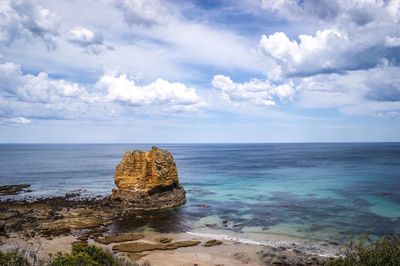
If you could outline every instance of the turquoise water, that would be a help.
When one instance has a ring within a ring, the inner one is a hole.
[[[194,231],[202,229],[241,233],[251,233],[260,235],[279,234],[307,239],[345,241],[351,236],[356,236],[367,233],[375,236],[400,232],[400,144],[396,143],[346,144],[213,144],[157,145],[172,151],[176,160],[181,181],[187,192],[187,203],[179,209],[170,211],[145,215],[140,218],[134,217],[117,225],[122,229],[146,226],[162,231]],[[61,195],[79,189],[84,190],[86,195],[106,195],[114,187],[113,174],[115,167],[125,151],[135,149],[149,149],[151,145],[121,144],[60,145],[2,144],[0,148],[0,184],[31,183],[34,191],[21,196],[31,197]]]

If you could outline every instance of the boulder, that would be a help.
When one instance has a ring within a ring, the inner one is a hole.
[[[185,203],[185,192],[183,188],[179,183],[178,174],[175,162],[172,155],[169,151],[154,147],[148,152],[137,150],[125,153],[122,160],[116,168],[114,179],[117,189],[113,189],[111,198],[115,201],[120,201],[124,203],[126,207],[142,210],[151,210],[171,208]]]

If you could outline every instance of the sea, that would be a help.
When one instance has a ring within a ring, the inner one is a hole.
[[[187,203],[176,209],[140,215],[134,214],[129,218],[114,225],[114,230],[125,231],[138,230],[144,228],[161,232],[186,232],[196,235],[209,235],[241,240],[250,243],[272,244],[277,241],[295,242],[296,240],[310,243],[325,242],[341,244],[363,236],[376,237],[400,232],[400,143],[279,143],[275,144],[156,144],[171,151],[176,161],[180,181],[187,193]],[[115,186],[113,179],[115,168],[125,151],[151,148],[152,144],[0,144],[0,185],[30,183],[32,191],[12,197],[32,199],[43,197],[61,196],[73,192],[78,192],[87,197],[102,197],[108,195]]]

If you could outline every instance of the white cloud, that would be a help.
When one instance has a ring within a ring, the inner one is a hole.
[[[10,122],[14,124],[18,124],[22,125],[31,124],[32,122],[31,120],[24,117],[15,117],[13,118],[12,119],[11,117]]]
[[[398,11],[400,0],[382,1],[368,0],[328,1],[264,0],[260,2],[262,8],[279,16],[292,23],[296,23],[296,31],[276,32],[272,34],[262,36],[259,45],[260,50],[272,63],[268,63],[267,73],[269,78],[278,79],[294,76],[312,76],[317,74],[349,71],[373,68],[380,64],[383,60],[388,60],[396,63],[400,61],[399,53],[393,52],[392,48],[397,46],[398,42],[397,37],[391,37],[398,35]],[[307,34],[298,34],[299,31]]]
[[[49,78],[47,73],[41,72],[36,75],[24,75],[22,71],[21,66],[14,63],[8,63],[0,64],[0,95],[5,93],[9,95],[15,96],[18,100],[28,102],[38,102],[47,103],[59,100],[60,98],[67,97],[84,97],[87,93],[85,89],[76,83],[74,83],[62,80],[54,80]]]
[[[124,20],[130,25],[140,25],[149,26],[159,24],[163,24],[167,22],[171,16],[171,14],[168,8],[158,0],[115,0],[115,6],[120,9],[124,17]]]
[[[384,64],[375,68],[363,70],[352,71],[346,74],[322,74],[300,79],[298,86],[297,84],[299,105],[308,108],[336,108],[346,114],[361,115],[374,115],[378,113],[396,112],[400,111],[400,67]]]
[[[229,101],[237,105],[237,104],[249,102],[250,103],[262,106],[276,106],[276,98],[279,98],[281,102],[284,102],[291,99],[295,93],[294,89],[290,83],[283,84],[277,86],[270,83],[269,81],[253,80],[243,83],[236,83],[231,80],[231,78],[223,75],[215,75],[212,81],[212,87],[221,92],[224,99]]]
[[[81,119],[103,120],[118,116],[123,118],[125,113],[133,110],[137,113],[145,113],[158,115],[175,112],[195,112],[205,107],[206,104],[202,97],[198,95],[195,89],[187,87],[181,83],[173,83],[160,79],[145,86],[137,86],[134,80],[129,79],[127,75],[102,75],[92,89],[76,83],[60,79],[52,79],[45,71],[35,75],[23,73],[20,65],[13,63],[2,63],[0,67],[0,116],[4,120],[14,123],[28,121],[18,118],[59,119],[68,119],[72,120]]]
[[[19,0],[15,1],[11,0],[3,0],[0,4],[0,42],[8,45],[16,39],[19,38],[24,38],[28,39],[32,37],[38,38],[44,41],[48,49],[54,49],[56,45],[55,40],[56,36],[59,34],[60,20],[56,14],[47,9],[40,6],[36,6],[31,0]]]
[[[387,36],[385,39],[385,46],[388,47],[400,47],[400,37],[393,37]]]
[[[297,86],[299,93],[298,100],[299,98],[299,103],[302,107],[311,108],[336,108],[356,104],[364,101],[362,96],[367,92],[367,88],[364,84],[365,80],[362,73],[353,73],[349,75],[342,75],[334,73],[332,74],[321,74],[310,77],[302,78]]]
[[[351,49],[349,39],[347,35],[344,31],[333,29],[329,29],[321,31],[317,31],[315,36],[307,35],[299,35],[299,43],[295,40],[291,40],[282,32],[277,32],[269,36],[263,35],[260,41],[259,47],[264,54],[274,59],[278,64],[283,75],[303,74],[306,73],[310,74],[317,72],[329,71],[339,69],[347,66],[348,61],[345,55]]]
[[[110,46],[106,46],[103,41],[103,36],[100,34],[83,27],[75,27],[74,29],[70,30],[67,34],[67,41],[79,47],[84,48],[86,52],[91,53],[98,54],[107,50],[109,50],[114,49]]]
[[[173,5],[167,1],[147,0],[134,1],[130,0],[114,0],[119,11],[124,15],[125,21],[130,27],[129,30],[138,40],[137,46],[148,45],[145,41],[148,40],[152,45],[156,44],[156,47],[150,47],[153,54],[161,51],[163,55],[170,56],[173,61],[181,65],[201,65],[222,67],[232,69],[243,69],[254,72],[262,73],[262,59],[258,57],[252,41],[236,33],[225,28],[220,28],[204,22],[192,21],[186,18],[177,5]],[[146,15],[145,21],[137,14]],[[144,24],[152,27],[142,27]],[[142,11],[148,9],[148,12]]]
[[[276,14],[290,21],[305,21],[308,23],[312,22],[320,24],[324,22],[345,23],[349,24],[349,21],[355,25],[365,25],[375,20],[382,19],[389,19],[394,21],[398,21],[400,11],[399,10],[399,0],[393,0],[386,1],[380,0],[357,0],[335,1],[326,0],[312,1],[308,0],[304,1],[292,0],[261,0],[261,8],[268,11]]]
[[[387,3],[386,8],[387,11],[392,17],[396,22],[400,22],[400,1],[398,0],[392,0]]]
[[[159,106],[174,110],[196,111],[205,105],[204,99],[197,94],[195,89],[186,87],[183,83],[172,83],[158,78],[156,81],[145,86],[138,86],[133,79],[129,79],[126,74],[116,75],[112,74],[102,76],[97,83],[96,87],[106,92],[104,97],[108,101],[115,101],[124,102],[136,106],[150,106],[155,107]]]
[[[392,111],[390,112],[378,112],[376,115],[377,117],[391,119],[400,119],[400,111],[396,112],[397,111]]]

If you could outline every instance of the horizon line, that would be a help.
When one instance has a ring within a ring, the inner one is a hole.
[[[276,142],[8,142],[10,143],[4,142],[0,142],[0,145],[26,144],[46,144],[50,145],[63,144],[69,144],[73,145],[82,144],[92,145],[107,144],[126,144],[147,145],[160,145],[189,144],[193,145],[210,144],[353,144],[357,144],[390,143],[400,143],[400,141],[324,141],[310,142],[292,141],[294,142],[289,141],[285,141],[279,142],[280,141]]]

